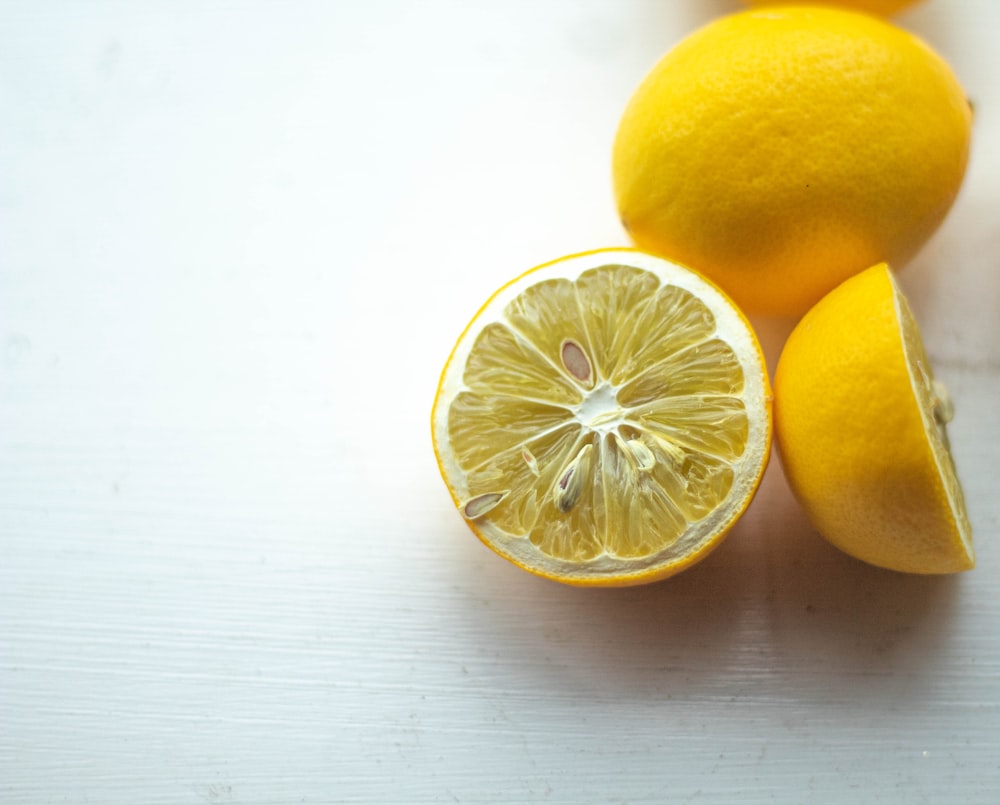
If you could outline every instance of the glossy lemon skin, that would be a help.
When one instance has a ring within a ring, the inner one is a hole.
[[[821,7],[784,7],[747,11],[716,20],[683,40],[654,67],[630,100],[621,119],[613,149],[614,188],[620,219],[637,246],[693,267],[715,281],[748,313],[799,316],[846,278],[882,260],[901,268],[943,221],[961,186],[969,155],[972,112],[962,88],[948,65],[917,37],[868,14]]]

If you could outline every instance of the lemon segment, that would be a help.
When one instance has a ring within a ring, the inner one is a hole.
[[[770,393],[763,357],[749,325],[735,306],[707,280],[682,267],[634,250],[607,250],[572,256],[535,269],[501,289],[483,307],[460,338],[442,375],[432,417],[434,444],[442,474],[459,510],[475,533],[494,551],[532,572],[569,583],[607,585],[645,583],[673,574],[709,553],[752,499],[767,461],[770,443]]]

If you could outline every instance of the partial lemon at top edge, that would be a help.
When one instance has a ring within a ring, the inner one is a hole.
[[[460,515],[489,548],[529,572],[576,585],[615,586],[645,583],[667,577],[695,563],[717,546],[754,496],[770,455],[771,397],[765,362],[757,340],[742,313],[710,282],[680,265],[634,250],[605,250],[569,256],[529,271],[494,293],[460,336],[442,374],[432,413],[432,434],[439,467]]]
[[[782,461],[788,482],[818,531],[834,545],[856,558],[888,569],[925,575],[969,570],[974,564],[972,532],[944,427],[954,411],[943,385],[935,381],[916,321],[887,264],[879,264],[846,281],[807,313],[792,332],[781,354],[775,374],[775,423]]]
[[[893,16],[920,2],[920,0],[817,0],[816,5],[826,5],[838,7],[884,16]],[[743,0],[748,5],[754,7],[763,7],[788,5],[788,0]]]

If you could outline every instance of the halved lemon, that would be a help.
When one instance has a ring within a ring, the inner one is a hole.
[[[902,572],[926,574],[949,573],[971,569],[975,564],[971,527],[945,427],[955,411],[944,386],[934,378],[915,318],[888,265],[882,263],[852,277],[827,295],[801,319],[784,346],[775,375],[777,431],[787,482],[822,536],[848,554],[874,565]]]
[[[532,573],[576,585],[620,586],[657,581],[690,566],[715,548],[752,500],[768,461],[771,441],[771,395],[764,357],[744,314],[715,286],[690,269],[638,251],[617,249],[575,254],[530,270],[494,293],[462,333],[442,373],[432,413],[432,434],[439,467],[458,510],[478,537],[498,554]]]

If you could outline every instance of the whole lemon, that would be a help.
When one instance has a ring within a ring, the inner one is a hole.
[[[697,269],[719,283],[747,312],[798,316],[846,278],[884,260],[899,267],[914,255],[945,217],[962,183],[969,154],[972,108],[949,66],[917,37],[867,14],[824,7],[783,7],[742,12],[713,21],[681,42],[660,61],[635,92],[622,117],[613,148],[613,178],[619,216],[637,246]]]

